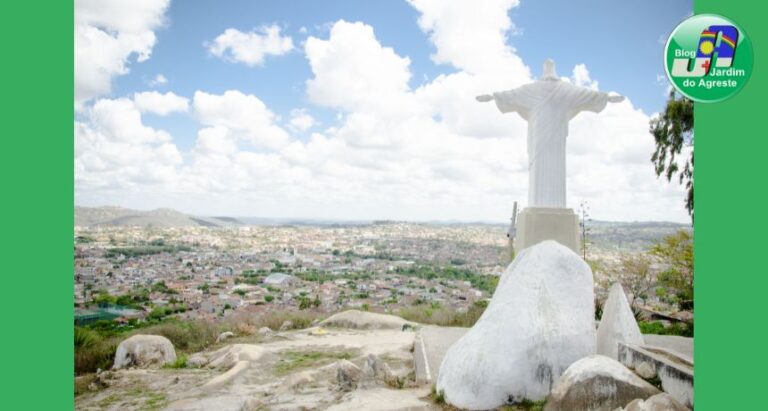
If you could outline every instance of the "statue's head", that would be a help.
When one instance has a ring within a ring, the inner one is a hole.
[[[544,61],[542,75],[540,80],[544,80],[555,81],[560,80],[560,79],[556,72],[555,67],[555,63],[552,59],[548,59]]]

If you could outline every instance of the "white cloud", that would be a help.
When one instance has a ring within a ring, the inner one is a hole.
[[[287,36],[281,36],[279,26],[273,24],[256,30],[245,33],[233,28],[228,28],[211,42],[206,44],[208,51],[213,55],[229,61],[243,63],[249,66],[261,65],[267,55],[283,55],[291,51],[294,47],[291,37]]]
[[[313,127],[316,123],[315,119],[310,115],[306,111],[306,109],[293,109],[290,113],[291,118],[289,122],[289,128],[294,131],[299,132],[304,132],[308,130]]]
[[[458,0],[409,0],[409,3],[421,13],[418,22],[422,30],[429,35],[437,50],[431,57],[437,63],[447,63],[470,74],[485,73],[505,73],[511,85],[517,85],[513,82],[529,77],[528,69],[507,43],[507,36],[513,27],[508,15],[510,9],[519,5],[519,0],[489,0],[474,2]]]
[[[221,95],[210,94],[200,91],[195,92],[193,100],[193,106],[196,116],[203,125],[226,128],[236,136],[244,139],[254,146],[260,148],[275,149],[286,145],[290,139],[287,132],[275,124],[276,117],[259,98],[253,95],[248,95],[236,90],[230,90]]]
[[[572,80],[575,85],[592,89],[593,90],[598,90],[599,82],[591,79],[590,74],[585,64],[579,64],[574,67],[572,75]]]
[[[525,204],[528,181],[525,122],[514,114],[501,115],[493,104],[480,104],[473,99],[478,94],[512,88],[532,80],[529,69],[504,41],[513,27],[506,14],[516,1],[495,1],[468,8],[458,2],[411,1],[422,14],[419,24],[435,45],[435,61],[450,64],[459,69],[412,88],[410,60],[376,38],[373,28],[361,22],[336,21],[323,36],[309,37],[303,46],[312,74],[306,83],[309,101],[322,107],[338,110],[336,122],[321,130],[305,109],[294,109],[286,123],[287,131],[310,134],[308,138],[292,136],[277,124],[279,119],[259,97],[234,90],[219,94],[196,91],[192,103],[193,113],[202,125],[193,148],[185,156],[185,162],[176,164],[174,181],[153,198],[137,190],[123,190],[124,199],[149,206],[173,206],[195,213],[329,218],[450,219],[507,221],[514,199]],[[610,105],[601,114],[581,113],[571,122],[568,146],[568,200],[572,207],[584,198],[590,202],[595,219],[686,221],[681,187],[656,179],[649,159],[654,143],[647,131],[649,117],[628,101]],[[574,68],[572,82],[595,88],[599,87],[583,64]],[[478,41],[454,40],[463,31]]]
[[[147,84],[151,87],[157,87],[166,85],[168,83],[168,79],[162,74],[158,74],[152,79],[147,82]]]
[[[172,92],[168,92],[164,94],[155,91],[136,93],[133,99],[136,106],[141,112],[148,112],[163,116],[173,112],[184,112],[188,111],[189,105],[189,99],[178,96]]]
[[[118,0],[75,0],[75,101],[79,105],[93,98],[110,94],[112,77],[129,73],[128,65],[133,59],[141,63],[149,58],[156,39],[154,31],[164,23],[164,15],[169,6],[170,0],[139,0],[127,2]]]
[[[341,20],[332,25],[329,39],[325,40],[310,36],[305,42],[305,53],[314,74],[313,78],[307,81],[307,93],[311,101],[319,105],[350,110],[359,109],[362,105],[368,108],[386,108],[382,106],[398,103],[396,99],[408,90],[408,82],[411,76],[409,69],[410,60],[397,55],[392,48],[382,46],[375,37],[373,27],[359,22],[352,23]]]
[[[86,111],[84,121],[75,121],[75,180],[76,194],[91,191],[100,191],[129,190],[135,187],[146,187],[161,184],[173,184],[178,166],[182,165],[182,158],[170,135],[166,132],[144,125],[139,111],[131,100],[121,98],[116,100],[104,99],[98,100]]]

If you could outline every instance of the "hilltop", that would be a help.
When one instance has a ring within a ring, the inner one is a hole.
[[[214,217],[192,216],[172,209],[164,208],[146,211],[113,206],[95,207],[87,207],[75,206],[75,226],[143,226],[166,227],[192,227],[196,226],[219,227],[242,225],[241,221],[231,217]]]

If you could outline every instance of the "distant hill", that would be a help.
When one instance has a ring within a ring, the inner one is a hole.
[[[191,216],[175,210],[163,208],[149,211],[136,210],[114,206],[94,207],[85,207],[75,206],[75,226],[94,226],[98,225],[111,226],[145,226],[168,227],[191,227],[196,226],[219,227],[238,225],[244,224],[233,217],[213,217]]]
[[[587,223],[588,231],[588,241],[598,248],[623,250],[634,251],[642,251],[647,249],[667,236],[681,230],[691,231],[691,225],[669,222],[623,222],[593,221]]]

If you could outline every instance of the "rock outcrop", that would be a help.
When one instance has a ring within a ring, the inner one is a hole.
[[[337,382],[342,389],[346,391],[350,391],[356,388],[362,377],[362,370],[353,363],[347,360],[342,360],[336,363],[336,378]]]
[[[661,393],[650,397],[645,400],[639,399],[634,400],[628,404],[622,411],[690,411],[690,409],[679,402],[673,397],[666,393]]]
[[[597,332],[597,353],[614,359],[618,359],[618,342],[641,345],[644,344],[643,338],[635,318],[623,289],[620,283],[614,283],[610,289],[608,297],[603,307],[603,314]]]
[[[570,411],[574,410],[589,411],[612,411],[622,407],[637,398],[645,399],[659,393],[658,389],[637,376],[617,361],[603,355],[594,355],[582,359],[572,364],[558,380],[547,401],[544,411]]]
[[[359,329],[403,329],[404,325],[408,324],[413,325],[404,319],[396,316],[355,310],[349,310],[333,315],[318,324],[322,327],[329,327]]]
[[[234,333],[230,331],[226,331],[219,334],[219,335],[217,338],[216,343],[219,343],[224,341],[232,337],[234,337],[235,334]]]
[[[278,331],[282,332],[287,331],[288,331],[294,328],[294,324],[292,321],[288,320],[285,320],[281,325]]]
[[[165,364],[169,364],[176,361],[176,353],[173,345],[170,340],[162,336],[152,335],[141,335],[139,334],[122,341],[117,347],[113,369],[118,369],[134,367],[141,368],[158,368]]]
[[[595,353],[594,301],[592,272],[586,262],[570,249],[554,241],[545,241],[522,251],[503,273],[490,304],[475,325],[447,351],[440,367],[436,387],[450,404],[467,409],[492,409],[507,403],[519,402],[525,399],[536,401],[546,397],[555,381],[568,366],[579,359]]]

